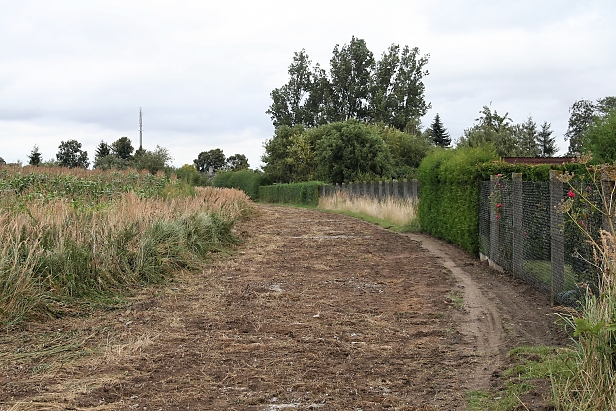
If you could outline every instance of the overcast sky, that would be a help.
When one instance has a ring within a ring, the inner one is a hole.
[[[576,100],[616,95],[616,0],[510,0],[350,1],[228,0],[224,1],[58,0],[52,1],[0,0],[0,156],[8,162],[26,161],[34,145],[38,145],[45,160],[54,158],[61,140],[78,139],[93,161],[95,148],[102,139],[109,143],[127,135],[138,148],[138,108],[143,107],[144,148],[166,147],[177,165],[191,164],[199,152],[221,147],[226,155],[246,154],[252,167],[259,167],[263,141],[271,137],[274,128],[267,113],[271,90],[288,82],[287,69],[295,52],[304,48],[313,62],[328,67],[334,45],[348,43],[352,36],[364,39],[377,60],[391,43],[419,48],[422,54],[430,54],[425,97],[433,106],[422,122],[428,127],[437,111],[455,141],[472,124],[485,104],[520,123],[531,114],[537,123],[551,122],[562,155],[568,146],[563,137],[569,116],[568,109]]]

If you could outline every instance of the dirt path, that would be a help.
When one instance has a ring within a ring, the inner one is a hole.
[[[174,284],[144,290],[123,309],[29,325],[27,330],[0,335],[0,410],[215,410],[273,410],[296,409],[350,410],[465,410],[464,397],[466,389],[487,387],[507,348],[524,343],[555,344],[548,300],[523,284],[493,273],[456,248],[419,234],[399,235],[345,216],[318,211],[259,205],[259,215],[238,225],[238,232],[246,241],[234,256],[219,258],[207,272],[179,274]]]

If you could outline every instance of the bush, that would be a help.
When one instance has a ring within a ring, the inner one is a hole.
[[[259,200],[272,203],[286,203],[313,206],[318,206],[319,193],[322,183],[313,181],[312,182],[289,184],[283,184],[263,186],[259,187]]]
[[[259,193],[259,186],[264,185],[271,184],[271,180],[266,174],[249,170],[242,170],[240,171],[230,171],[217,173],[213,181],[213,186],[218,187],[242,189],[252,200],[257,200]]]

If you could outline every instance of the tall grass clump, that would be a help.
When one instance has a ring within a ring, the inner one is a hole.
[[[106,294],[121,294],[129,285],[165,281],[176,269],[193,269],[202,267],[212,253],[221,251],[238,241],[232,230],[234,223],[251,211],[251,201],[242,191],[209,187],[197,187],[188,195],[166,195],[171,191],[163,186],[147,195],[145,190],[125,190],[127,185],[139,188],[139,175],[127,174],[128,178],[133,180],[111,188],[106,196],[95,198],[82,187],[91,184],[96,188],[99,178],[96,174],[71,180],[74,174],[60,177],[67,182],[64,193],[49,194],[50,187],[57,187],[58,176],[48,176],[49,181],[34,185],[30,181],[45,179],[32,172],[21,187],[13,188],[0,176],[0,186],[5,187],[0,205],[0,322],[9,326],[29,317],[52,312],[60,305],[78,299],[87,299]],[[12,183],[22,176],[6,175]],[[85,181],[89,176],[96,181],[89,183]],[[104,175],[104,180],[117,177]]]
[[[344,212],[354,215],[361,216],[367,216],[380,221],[384,223],[394,225],[405,231],[418,230],[417,214],[416,216],[417,205],[415,201],[411,199],[401,199],[389,198],[379,201],[378,199],[365,196],[357,197],[352,197],[346,192],[340,191],[328,196],[320,197],[318,207],[323,209]]]
[[[567,322],[574,329],[574,352],[572,368],[572,375],[566,378],[554,378],[555,401],[559,410],[616,410],[616,235],[614,227],[616,166],[589,167],[593,178],[580,182],[575,180],[572,174],[565,174],[563,180],[569,182],[571,189],[568,194],[568,199],[561,204],[561,209],[586,235],[587,240],[593,245],[595,253],[595,263],[599,271],[598,287],[581,284],[586,290],[585,297],[581,300],[582,308],[581,312],[567,318]],[[604,213],[604,227],[598,238],[591,235],[579,223],[581,216],[589,207]],[[601,201],[597,203],[594,199],[596,193],[600,194]]]

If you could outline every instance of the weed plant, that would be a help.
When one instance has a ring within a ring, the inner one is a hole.
[[[242,191],[208,187],[191,188],[187,194],[180,188],[168,188],[172,182],[167,181],[162,186],[163,176],[148,176],[135,173],[111,173],[80,176],[53,171],[38,176],[36,172],[20,173],[0,169],[0,185],[4,191],[0,205],[0,321],[7,327],[34,316],[52,313],[68,301],[118,293],[135,283],[152,283],[164,281],[177,269],[193,269],[202,267],[211,253],[221,251],[238,241],[232,232],[233,222],[249,213],[251,206],[248,197]],[[95,190],[114,181],[104,195],[93,194],[86,189],[89,185]],[[118,175],[124,175],[128,181],[122,180]]]
[[[578,212],[590,206],[604,214],[604,229],[600,231],[599,238],[594,237],[578,224],[595,250],[595,263],[600,274],[597,287],[581,284],[587,291],[582,303],[583,310],[578,314],[565,318],[574,331],[575,352],[571,376],[567,378],[554,378],[554,390],[556,405],[559,410],[616,410],[616,234],[614,228],[616,166],[588,166],[593,177],[582,184],[575,182],[573,174],[565,173],[562,179],[570,184],[571,188],[567,200],[561,204],[560,210],[567,214],[575,224],[582,220]],[[592,199],[598,191],[603,202],[597,205]]]
[[[402,231],[418,231],[418,226],[416,214],[417,207],[415,201],[407,199],[398,199],[390,198],[379,201],[378,199],[364,196],[360,197],[350,197],[348,193],[340,191],[329,196],[319,197],[319,208],[330,210],[346,212],[358,215],[365,215],[399,227]]]

